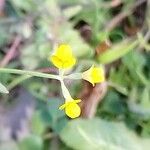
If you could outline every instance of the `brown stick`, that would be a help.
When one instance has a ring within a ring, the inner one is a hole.
[[[19,36],[17,36],[14,41],[12,45],[3,59],[0,63],[0,67],[3,67],[7,65],[10,61],[10,60],[14,58],[15,54],[16,51],[18,46],[19,46],[21,41],[21,37]]]
[[[147,1],[148,0],[139,0],[135,3],[136,4],[130,7],[132,8],[129,8],[129,10],[125,12],[122,12],[115,16],[111,21],[107,23],[108,25],[106,27],[106,31],[110,32],[112,30],[125,18],[129,15],[132,14],[132,13],[136,7],[137,7],[143,3]]]
[[[82,101],[81,105],[81,109],[82,111],[81,116],[85,118],[90,118],[94,117],[95,113],[96,113],[97,107],[99,103],[99,101],[100,103],[106,93],[107,89],[107,84],[108,83],[104,82],[100,84],[97,84],[93,89],[92,85],[91,85],[88,83],[83,84],[85,85],[83,91],[80,93],[82,94],[81,97]]]
[[[112,7],[116,7],[118,6],[123,2],[120,0],[112,0],[110,3],[111,8]]]
[[[6,0],[0,0],[0,15],[1,15],[4,9],[5,1]]]

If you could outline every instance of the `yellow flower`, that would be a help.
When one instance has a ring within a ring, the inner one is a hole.
[[[70,46],[66,44],[61,44],[56,50],[56,51],[50,58],[50,62],[51,60],[53,64],[58,68],[63,69],[73,67],[71,66],[75,65],[76,61],[75,57],[73,55],[72,50]]]
[[[65,109],[65,111],[66,115],[70,117],[71,118],[75,118],[80,116],[81,112],[81,110],[78,104],[76,104],[82,101],[79,99],[77,100],[69,100],[68,102],[68,100],[64,103],[66,104],[61,105],[59,108],[60,110]]]
[[[104,81],[105,81],[105,76],[104,69],[101,67],[94,67],[94,64],[91,68],[86,71],[82,73],[82,78],[85,80],[90,81],[88,82],[92,83],[93,87],[95,83],[100,83]]]

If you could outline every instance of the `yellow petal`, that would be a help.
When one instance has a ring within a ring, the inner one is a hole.
[[[78,99],[73,101],[76,103],[82,102],[80,101],[82,100]]]
[[[58,108],[61,110],[63,110],[66,106],[67,104],[66,103],[62,105]]]
[[[72,100],[66,100],[67,102],[59,107],[59,109],[62,109],[60,110],[65,109],[65,111],[66,115],[70,117],[70,118],[74,118],[79,117],[80,113],[81,115],[81,110],[77,103],[81,102],[81,100],[79,99],[75,100],[71,99]]]
[[[82,77],[83,79],[88,81],[94,86],[95,83],[100,83],[105,81],[105,76],[104,69],[101,67],[96,67],[92,66],[91,68],[86,71],[82,73]]]
[[[65,111],[66,115],[70,117],[71,118],[75,118],[80,116],[81,112],[81,110],[79,106],[77,105],[79,104],[77,104],[73,102],[74,103],[70,103],[66,106]]]
[[[75,66],[76,60],[74,56],[73,56],[71,47],[69,45],[65,44],[61,44],[56,50],[56,51],[50,58],[50,62],[51,60],[53,64],[58,68],[63,69],[72,67],[74,64]]]
[[[57,57],[57,56],[54,55],[50,57],[50,61],[58,68],[63,68],[63,64],[62,60]]]
[[[73,56],[72,59],[71,57],[68,61],[64,61],[63,66],[63,68],[68,68],[73,66],[74,64],[75,66],[76,60]]]
[[[72,55],[72,50],[70,46],[67,44],[63,44],[59,45],[59,46],[56,51],[56,55],[66,60],[71,57],[72,57],[73,53]]]
[[[104,81],[105,80],[104,71],[102,67],[93,67],[91,72],[91,76],[93,83],[99,83]]]

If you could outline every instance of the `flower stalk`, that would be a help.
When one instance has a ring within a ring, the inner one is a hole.
[[[6,68],[0,68],[0,73],[8,73],[22,75],[28,75],[38,77],[44,78],[48,78],[53,79],[60,80],[60,77],[57,75],[50,74],[33,71],[25,70],[14,69]]]
[[[60,80],[61,85],[62,93],[64,97],[67,101],[69,100],[73,100],[67,88],[64,83],[63,79]]]
[[[62,110],[63,108],[67,116],[71,118],[75,118],[79,117],[81,113],[81,109],[79,105],[77,104],[81,102],[81,100],[79,99],[73,99],[70,94],[69,91],[65,85],[64,80],[65,79],[71,79],[76,80],[83,79],[89,82],[94,86],[96,83],[100,83],[105,81],[105,75],[104,70],[102,66],[96,67],[94,65],[89,69],[86,71],[82,73],[73,73],[69,75],[65,75],[66,68],[67,69],[72,68],[75,64],[76,63],[76,59],[73,54],[72,50],[70,46],[66,44],[60,44],[52,56],[49,57],[50,61],[59,69],[59,74],[57,75],[50,74],[33,71],[25,70],[14,69],[6,68],[0,68],[0,73],[9,73],[13,74],[24,75],[14,81],[9,85],[11,89],[13,87],[22,81],[34,76],[37,77],[60,80],[61,85],[62,93],[65,99],[65,103],[60,106],[59,109]],[[4,93],[8,93],[8,91],[3,87],[5,86],[1,85],[1,89],[3,92]]]

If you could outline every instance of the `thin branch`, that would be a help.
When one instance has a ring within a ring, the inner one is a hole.
[[[0,16],[3,12],[5,4],[5,0],[0,0]]]
[[[3,67],[7,65],[15,56],[16,51],[21,42],[21,37],[19,36],[17,36],[14,41],[12,45],[3,59],[0,63],[0,67]]]
[[[138,0],[134,5],[129,8],[129,10],[124,12],[125,11],[123,11],[114,17],[111,21],[107,23],[108,25],[106,27],[106,31],[109,32],[115,28],[121,21],[129,15],[132,14],[132,13],[136,7],[137,7],[143,3],[147,1],[148,0]]]
[[[36,76],[34,77],[48,78],[53,79],[60,80],[59,76],[57,75],[50,74],[46,73],[36,72],[36,71],[22,70],[16,69],[4,68],[0,68],[0,73],[8,73],[12,74],[25,75]]]
[[[90,84],[86,83],[83,85],[85,85],[82,92],[81,91],[81,96],[80,96],[82,100],[81,106],[82,110],[82,112],[81,116],[85,118],[93,118],[96,112],[98,104],[99,104],[105,95],[107,91],[107,84],[108,83],[104,82],[100,84],[98,84],[93,88]]]

